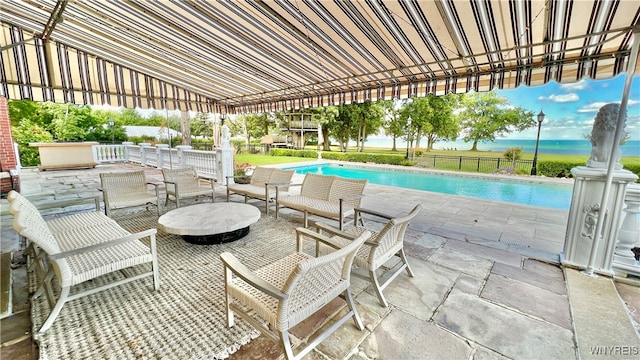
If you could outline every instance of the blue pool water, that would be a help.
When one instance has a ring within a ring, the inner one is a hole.
[[[456,195],[461,195],[491,200],[495,200],[537,206],[569,210],[572,193],[572,184],[554,184],[501,180],[489,178],[459,176],[406,171],[391,171],[382,169],[351,167],[332,164],[315,164],[306,166],[292,166],[287,168],[295,169],[297,174],[304,174],[308,172],[326,175],[333,175],[355,179],[368,179],[370,183],[391,186]]]

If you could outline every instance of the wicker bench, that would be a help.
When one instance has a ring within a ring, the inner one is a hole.
[[[346,179],[341,177],[321,175],[311,173],[307,173],[301,184],[290,184],[289,187],[301,186],[300,195],[282,195],[280,192],[280,186],[276,186],[276,218],[279,218],[279,208],[284,207],[302,211],[304,214],[304,226],[308,227],[308,214],[311,214],[339,221],[339,228],[343,229],[345,217],[347,217],[354,214],[354,209],[360,206],[367,180]]]
[[[286,191],[296,170],[286,170],[259,166],[255,168],[248,184],[231,183],[227,180],[227,202],[229,202],[231,194],[236,194],[243,195],[245,203],[247,203],[248,198],[260,199],[265,201],[266,214],[269,215],[269,202],[272,198],[269,191],[274,189],[276,185],[280,186],[280,192]],[[234,178],[232,175],[227,178]]]
[[[148,276],[152,276],[155,290],[159,289],[160,282],[156,246],[156,228],[133,234],[123,228],[115,221],[99,211],[71,215],[45,221],[35,206],[27,199],[13,190],[8,195],[10,205],[9,210],[14,215],[13,226],[20,236],[28,241],[32,259],[40,276],[44,275],[40,286],[33,296],[37,297],[45,293],[52,307],[51,313],[38,332],[43,333],[50,328],[66,302]],[[120,278],[106,284],[71,294],[70,290],[74,286],[107,274],[150,262],[152,268],[146,272],[139,272],[129,277]],[[54,301],[54,294],[50,282],[56,276],[61,289],[57,301]],[[140,240],[149,237],[149,246]]]

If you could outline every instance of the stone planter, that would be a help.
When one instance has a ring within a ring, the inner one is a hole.
[[[40,157],[40,164],[39,169],[43,170],[54,169],[89,168],[95,167],[97,164],[94,159],[92,146],[100,144],[97,142],[67,142],[63,143],[30,143],[29,146],[38,148]]]

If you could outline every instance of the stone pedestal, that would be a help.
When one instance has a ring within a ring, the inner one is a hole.
[[[564,249],[561,255],[561,263],[565,266],[575,267],[583,269],[588,267],[593,243],[596,238],[595,229],[599,216],[605,216],[593,266],[594,271],[604,275],[613,276],[612,263],[613,255],[620,227],[626,189],[627,184],[636,180],[637,176],[628,170],[615,170],[613,177],[607,204],[601,204],[607,174],[606,169],[585,167],[576,167],[571,171],[575,180],[565,239]]]
[[[234,182],[233,178],[228,179],[227,176],[234,176],[234,149],[230,147],[227,142],[226,147],[223,143],[223,147],[216,149],[217,173],[218,183],[225,185],[231,184],[235,183]]]
[[[640,247],[640,234],[638,217],[640,213],[640,184],[629,184],[627,188],[625,199],[624,218],[619,231],[613,259],[613,269],[617,275],[625,276],[631,274],[636,276],[640,276],[640,260],[636,260],[632,248]]]

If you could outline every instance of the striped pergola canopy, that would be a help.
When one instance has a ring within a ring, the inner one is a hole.
[[[342,1],[283,0],[275,1],[103,1],[5,0],[0,3],[1,39],[0,95],[10,99],[27,99],[84,104],[213,112],[257,112],[406,97],[540,85],[550,81],[575,82],[585,77],[597,79],[609,78],[625,71],[630,57],[633,30],[638,31],[640,0],[588,0],[526,1],[470,0]]]

